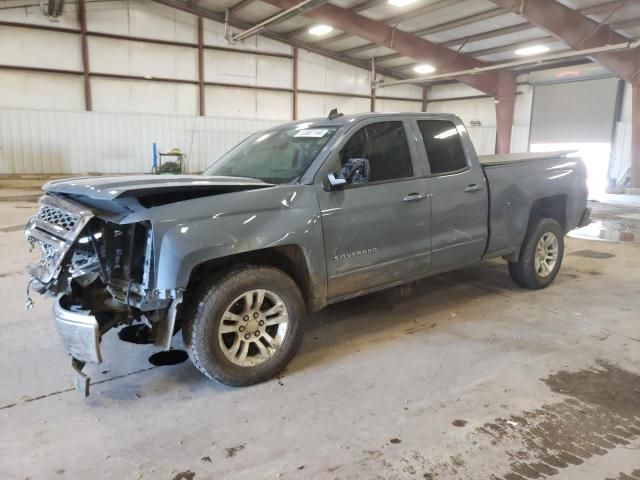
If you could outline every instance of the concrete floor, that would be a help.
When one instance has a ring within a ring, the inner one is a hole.
[[[33,201],[17,201],[15,195],[33,196],[30,189],[0,184],[0,243],[4,259],[0,269],[0,298],[4,313],[0,318],[0,379],[0,477],[4,479],[93,478],[134,479],[260,479],[264,478],[501,479],[545,478],[626,480],[640,477],[640,246],[632,234],[640,230],[640,207],[596,205],[603,227],[626,231],[625,241],[611,242],[569,238],[563,267],[554,285],[543,291],[527,291],[516,287],[509,279],[504,262],[495,262],[332,306],[308,320],[304,344],[298,356],[281,377],[254,387],[235,389],[209,382],[187,362],[169,367],[152,367],[147,359],[155,348],[121,343],[113,332],[103,340],[106,362],[90,370],[95,384],[87,400],[71,389],[72,373],[50,317],[50,301],[37,297],[34,311],[24,312],[25,266],[29,257],[20,227],[35,208]]]

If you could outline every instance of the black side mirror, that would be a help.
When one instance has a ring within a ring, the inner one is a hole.
[[[369,181],[370,164],[368,160],[363,158],[356,158],[354,159],[349,159],[339,172],[333,172],[328,174],[328,178],[330,189],[334,190],[348,184],[354,184],[365,183]]]

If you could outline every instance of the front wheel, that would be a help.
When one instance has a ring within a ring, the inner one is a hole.
[[[280,270],[271,267],[257,266],[244,266],[217,277],[202,288],[186,311],[188,318],[184,318],[183,339],[193,364],[209,378],[230,386],[245,386],[265,381],[280,372],[294,356],[302,339],[301,321],[304,308],[301,294],[293,280]]]
[[[564,233],[560,223],[550,218],[542,218],[534,225],[528,231],[523,242],[518,262],[509,262],[509,273],[514,281],[525,288],[534,289],[543,289],[553,282],[561,266],[564,250]]]

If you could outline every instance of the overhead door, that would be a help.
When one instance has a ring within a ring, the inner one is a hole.
[[[579,143],[611,143],[618,86],[618,80],[614,78],[603,78],[588,80],[535,86],[533,102],[530,143],[534,144]]]

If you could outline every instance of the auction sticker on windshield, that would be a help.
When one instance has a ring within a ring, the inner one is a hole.
[[[307,129],[305,130],[301,130],[295,134],[295,137],[320,138],[327,134],[328,130],[326,129]]]

